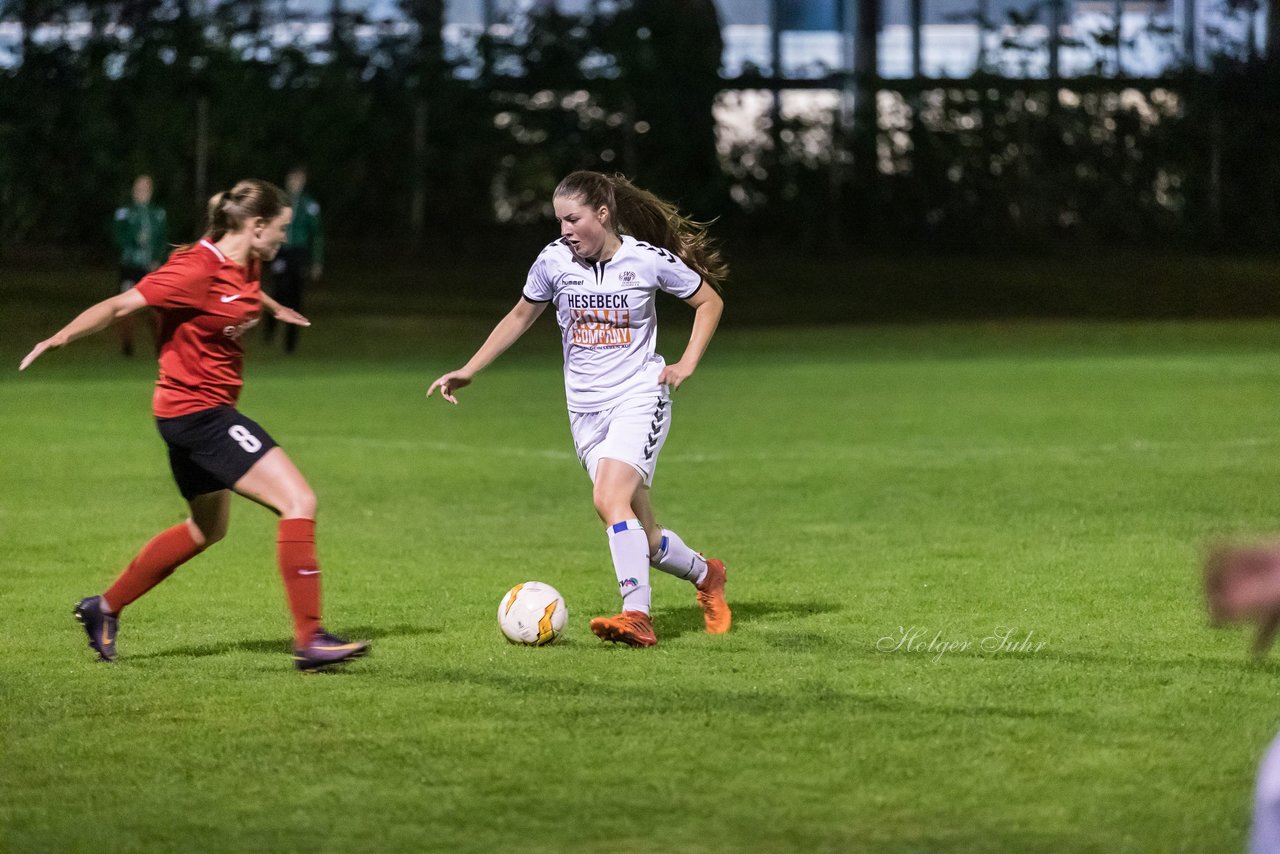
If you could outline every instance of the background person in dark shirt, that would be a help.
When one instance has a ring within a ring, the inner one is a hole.
[[[293,220],[289,227],[286,243],[271,266],[272,295],[280,304],[302,312],[306,286],[320,278],[322,272],[323,246],[320,206],[305,190],[307,175],[305,167],[296,166],[287,174],[285,187],[293,212]],[[284,336],[285,351],[290,353],[296,350],[300,326],[287,325]],[[264,336],[269,343],[274,339],[277,326],[275,319],[268,314],[264,319]]]

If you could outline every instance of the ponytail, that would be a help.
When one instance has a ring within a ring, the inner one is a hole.
[[[224,190],[212,195],[207,205],[206,216],[206,227],[205,231],[211,241],[215,242],[225,235],[226,230],[225,226],[219,230],[216,224],[220,222],[225,222],[226,217],[225,206],[228,193]]]
[[[728,266],[708,232],[711,222],[699,222],[681,214],[675,205],[633,184],[622,174],[607,175],[590,171],[578,171],[566,176],[556,188],[554,196],[579,198],[591,208],[607,207],[612,215],[612,227],[616,232],[629,234],[637,239],[671,251],[719,292],[728,274]]]
[[[238,182],[229,190],[215,194],[208,203],[206,233],[211,241],[215,242],[230,232],[238,231],[251,218],[275,219],[288,204],[288,198],[280,188],[268,182],[256,179],[246,179]]]
[[[274,219],[290,204],[283,190],[271,183],[257,179],[245,179],[236,183],[231,189],[215,193],[209,200],[206,207],[206,223],[204,238],[215,243],[228,233],[240,230],[248,220],[253,218]],[[191,245],[178,248],[186,249]]]

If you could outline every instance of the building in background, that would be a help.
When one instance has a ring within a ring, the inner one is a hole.
[[[1059,11],[1063,43],[1081,45],[1061,47],[1059,73],[1066,76],[1099,73],[1149,77],[1193,59],[1202,64],[1208,55],[1229,45],[1259,44],[1263,11],[1229,13],[1225,4],[1204,0],[1061,0]],[[879,45],[879,74],[891,78],[912,76],[913,10],[920,13],[920,73],[933,77],[966,77],[981,67],[1011,76],[1044,76],[1049,72],[1048,50],[1053,3],[1032,0],[882,0]],[[853,67],[854,0],[717,0],[724,29],[724,74],[729,79],[757,70],[790,78],[818,77]],[[585,14],[613,4],[603,0],[451,0],[446,7],[450,40],[465,40],[530,8],[552,6],[564,14]],[[370,12],[392,12],[392,0],[352,1],[349,6],[365,5]],[[330,0],[317,0],[310,4],[320,11]],[[1115,46],[1116,21],[1120,24],[1119,51]],[[1014,42],[1019,48],[1001,47]]]
[[[882,0],[878,66],[881,77],[910,77],[917,68],[922,76],[964,78],[980,68],[1009,76],[1043,77],[1049,74],[1050,18],[1057,13],[1060,23],[1059,75],[1152,76],[1194,60],[1197,65],[1225,49],[1260,50],[1265,14],[1261,3],[1251,14],[1245,5],[1207,0],[1057,0],[922,0]],[[716,0],[724,30],[723,74],[728,80],[755,73],[792,79],[817,78],[852,69],[857,0]],[[349,18],[356,42],[381,29],[409,27],[397,0],[260,0],[258,5],[265,20],[276,19],[279,42],[326,44],[334,11]],[[585,15],[618,7],[618,0],[445,0],[445,40],[452,56],[466,56],[474,39],[490,27],[506,28],[530,9],[551,7],[565,15]],[[14,3],[0,21],[0,66],[18,63],[23,35]],[[83,38],[89,27],[72,14],[67,22],[41,25],[36,41]],[[917,40],[921,50],[917,61],[911,48]],[[213,7],[230,0],[203,0]]]

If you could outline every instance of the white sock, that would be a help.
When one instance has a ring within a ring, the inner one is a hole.
[[[647,536],[640,522],[634,518],[607,527],[610,549],[622,599],[624,611],[643,611],[646,615],[650,613],[651,591],[649,580],[649,568]]]
[[[701,583],[705,576],[707,569],[706,559],[694,551],[673,531],[663,528],[660,547],[650,558],[650,562],[653,567],[672,575],[690,581],[696,585]]]

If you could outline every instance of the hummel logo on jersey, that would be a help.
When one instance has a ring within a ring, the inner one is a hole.
[[[220,301],[223,303],[229,303],[234,301],[240,298],[243,294],[232,294],[232,295],[220,297]]]

